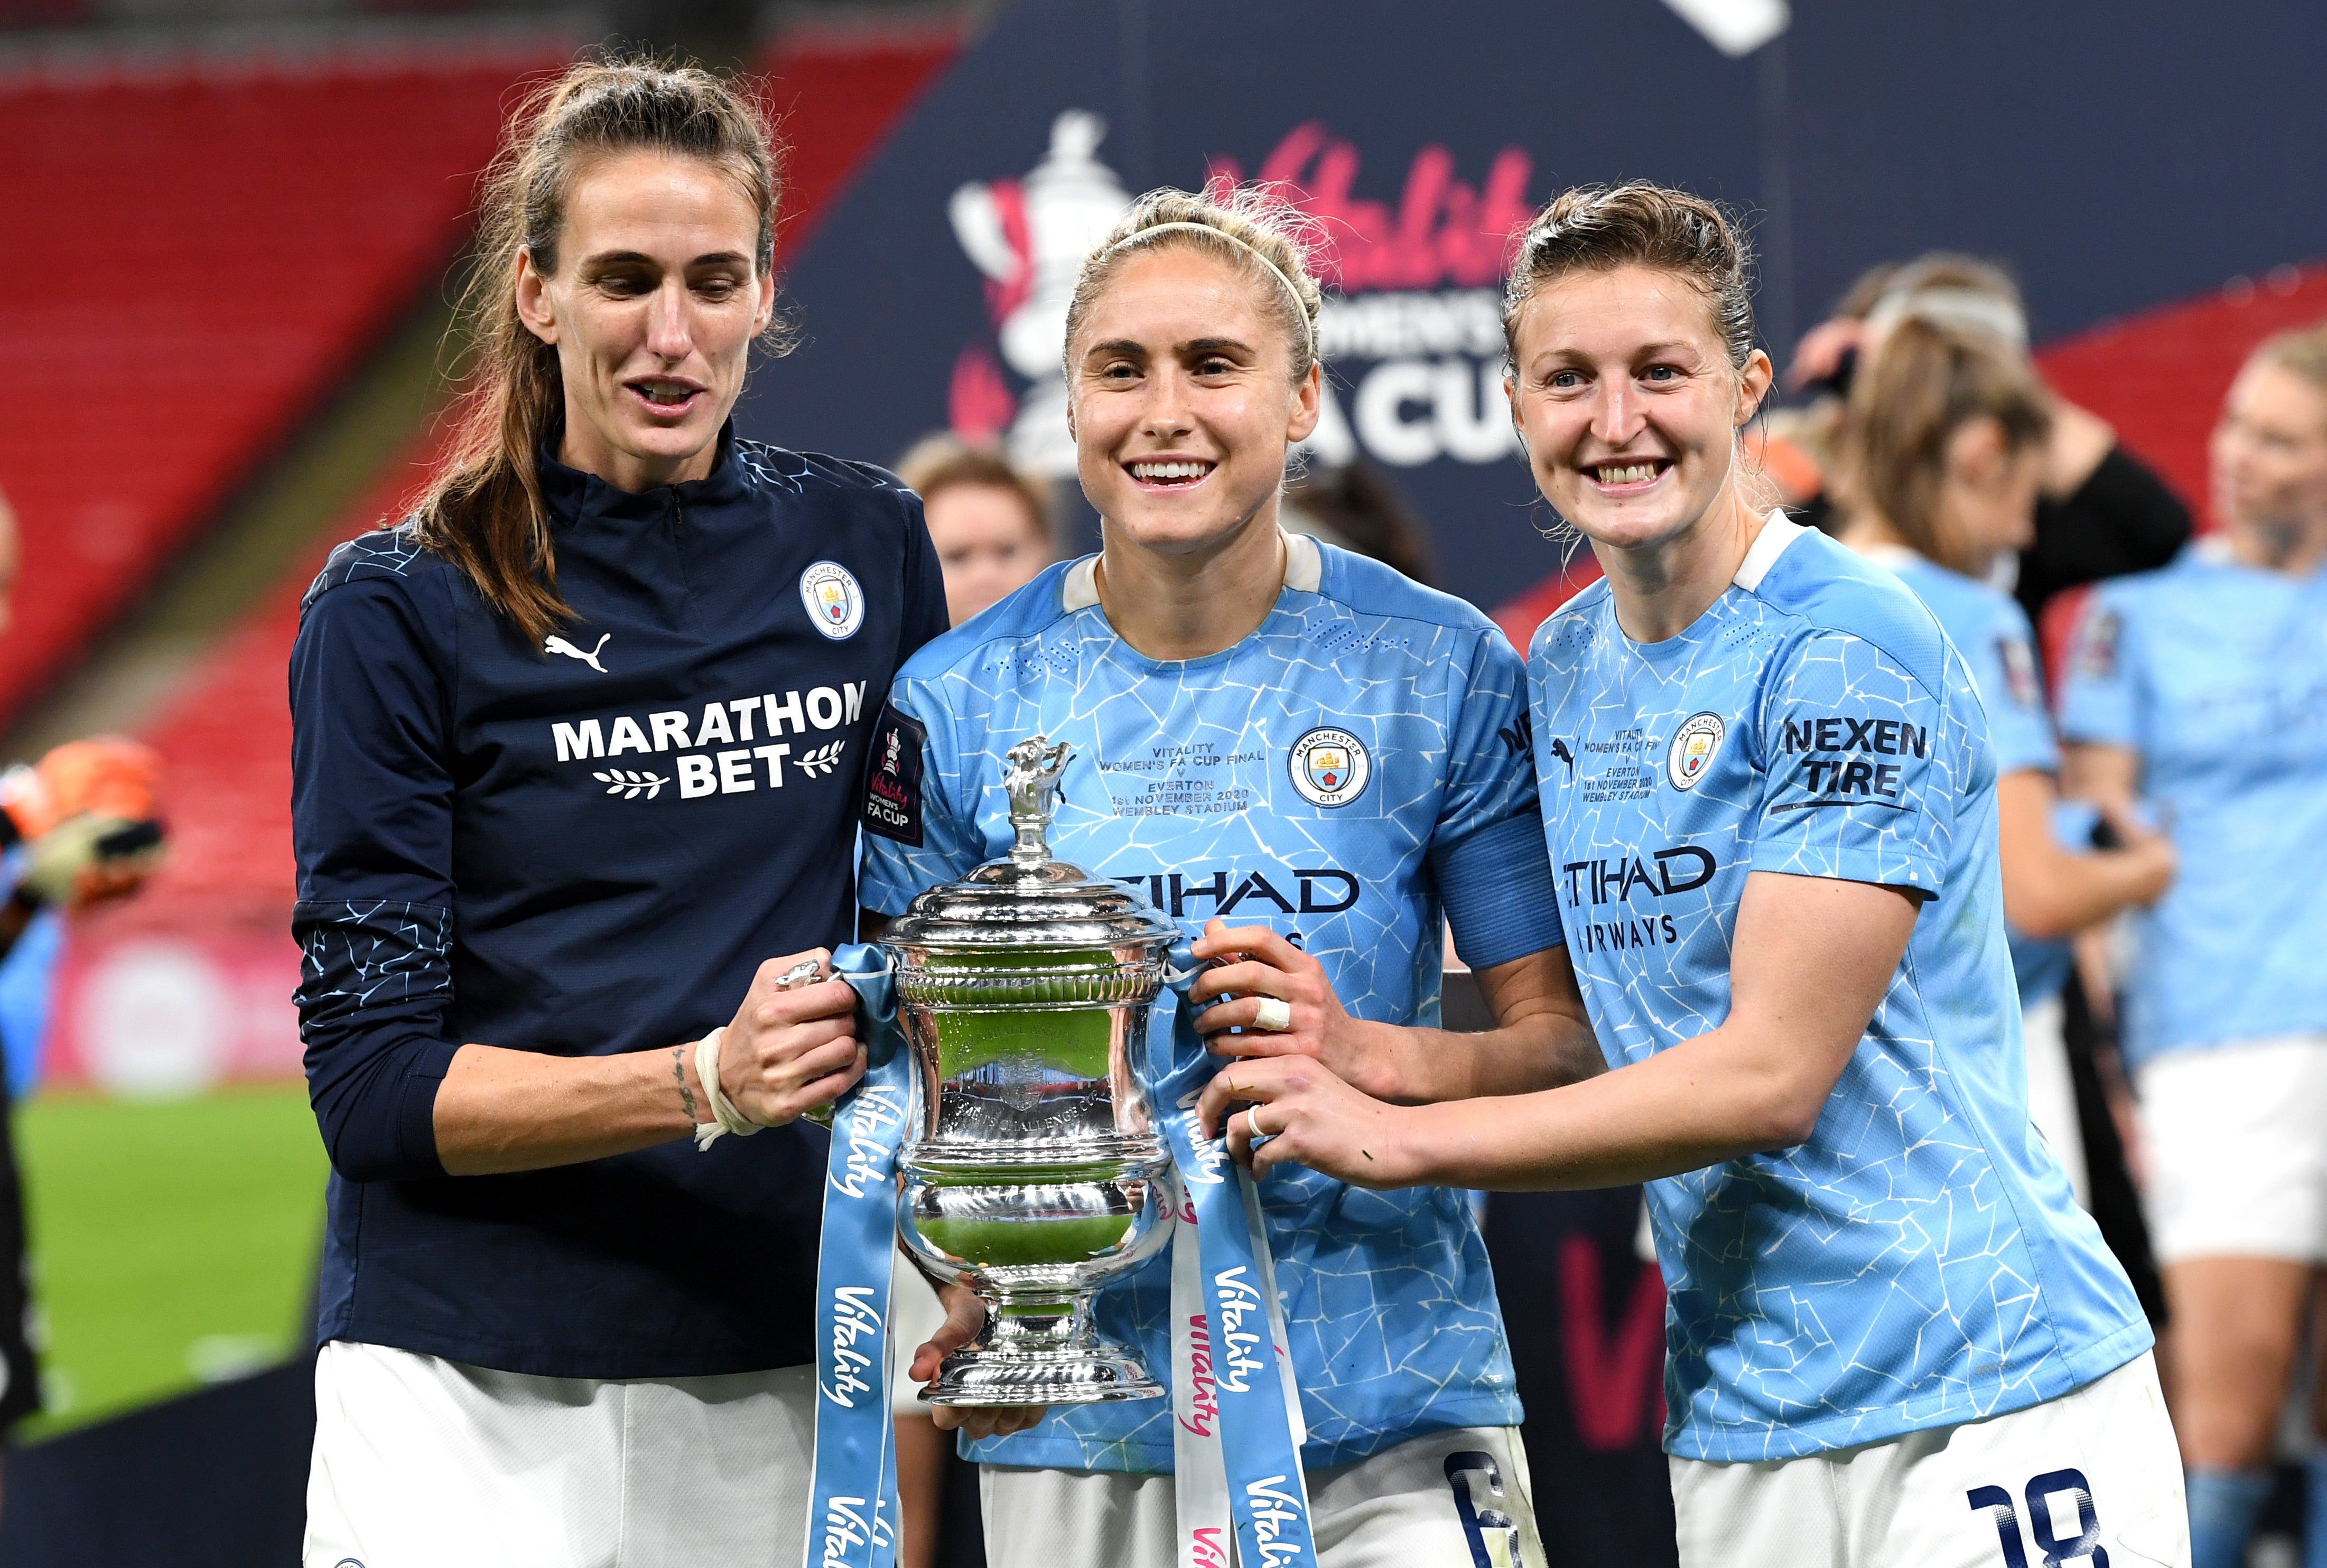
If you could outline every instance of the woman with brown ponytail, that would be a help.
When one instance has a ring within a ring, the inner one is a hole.
[[[291,665],[302,1019],[312,1097],[332,1160],[305,1563],[680,1565],[788,1555],[804,1537],[813,1433],[812,1319],[823,1141],[794,1119],[846,1087],[863,1068],[851,992],[823,962],[853,931],[855,789],[867,731],[898,664],[947,624],[942,582],[915,497],[878,468],[737,440],[727,422],[755,341],[772,347],[775,170],[764,126],[732,85],[700,70],[619,62],[575,66],[519,110],[490,179],[471,310],[480,350],[456,452],[412,518],[341,546],[310,591]]]

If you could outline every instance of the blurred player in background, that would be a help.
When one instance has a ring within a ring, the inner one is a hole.
[[[2091,850],[2092,810],[2062,812],[2056,779],[2060,761],[2026,611],[1988,581],[1995,560],[2028,546],[2052,425],[2052,401],[2021,360],[1983,337],[1910,317],[1892,329],[1854,381],[1839,488],[1848,499],[1842,540],[1896,573],[1934,613],[1965,658],[1983,704],[1995,751],[2003,901],[2023,1021],[2031,1114],[2085,1199],[2086,1169],[2060,994],[2072,961],[2066,938],[2126,908],[2152,903],[2172,882],[2174,856],[2166,840],[2114,803],[2107,809],[2121,849]]]
[[[2135,1067],[2149,1160],[2151,1218],[2173,1313],[2172,1395],[2187,1463],[2198,1568],[2235,1568],[2269,1489],[2272,1446],[2319,1266],[2327,1263],[2327,326],[2273,338],[2254,353],[2233,384],[2210,445],[2214,507],[2223,532],[2191,546],[2166,570],[2101,585],[2086,606],[2071,653],[2061,712],[2070,787],[2125,812],[2148,801],[2174,843],[2182,870],[2172,891],[2137,924],[2136,957],[2126,980],[2123,1040]],[[2312,1553],[2327,1553],[2327,1477],[2313,1460]]]
[[[1891,574],[1771,511],[1749,490],[1739,435],[1771,386],[1771,361],[1754,346],[1744,239],[1719,208],[1686,193],[1638,184],[1560,195],[1525,235],[1507,297],[1513,415],[1543,496],[1591,542],[1606,574],[1542,626],[1528,663],[1539,787],[1567,940],[1557,978],[1613,1070],[1573,1083],[1546,1057],[1526,1097],[1399,1106],[1356,1091],[1313,1061],[1245,1062],[1206,1091],[1208,1125],[1238,1097],[1267,1102],[1227,1125],[1232,1149],[1268,1171],[1302,1164],[1365,1185],[1594,1188],[1646,1181],[1668,1295],[1668,1446],[1684,1568],[1902,1567],[2187,1560],[2178,1462],[2136,1298],[2028,1117],[2017,1006],[1998,896],[1995,758],[1967,670],[1929,611]]]
[[[2154,471],[2121,447],[2106,420],[2054,395],[2051,426],[2045,439],[2032,538],[2008,560],[2010,581],[1997,583],[2015,595],[2041,630],[2042,611],[2055,595],[2078,585],[2165,565],[2191,534],[2187,509]],[[1830,319],[1803,336],[1789,376],[1793,386],[1813,395],[1808,410],[1787,416],[1786,425],[1805,449],[1829,461],[1836,457],[1849,390],[1883,334],[1902,321],[1916,318],[1984,337],[2024,361],[2030,346],[2026,313],[2017,286],[2001,268],[1969,257],[1942,252],[1872,268],[1853,285]]]
[[[998,453],[968,444],[942,433],[918,442],[898,463],[897,477],[921,497],[931,539],[943,569],[950,624],[958,626],[1027,583],[1051,564],[1054,552],[1052,509],[1045,482],[1014,468]]]
[[[1504,1060],[1535,1062],[1562,1031],[1540,994],[1556,917],[1537,825],[1517,655],[1480,612],[1345,551],[1283,531],[1277,520],[1288,446],[1314,428],[1322,384],[1313,336],[1321,298],[1285,216],[1256,196],[1220,204],[1174,191],[1144,197],[1082,266],[1069,318],[1065,366],[1080,481],[1103,521],[1102,554],[1058,567],[913,658],[892,693],[881,733],[925,760],[905,817],[866,816],[863,896],[873,914],[896,916],[918,892],[1005,852],[1013,839],[999,784],[1004,748],[1038,732],[1075,748],[1051,840],[1061,857],[1141,887],[1220,966],[1196,982],[1200,1028],[1224,1056],[1315,1056],[1363,1082],[1423,1083],[1448,1037],[1435,1029],[1446,919],[1499,1020],[1461,1074],[1430,1079],[1425,1093],[1468,1094],[1494,1085]],[[1491,1561],[1540,1565],[1508,1349],[1486,1255],[1465,1200],[1443,1188],[1371,1195],[1313,1171],[1286,1171],[1260,1190],[1307,1436],[1303,1450],[1322,1568],[1468,1568]],[[1061,1409],[1014,1436],[1040,1410],[970,1415],[1003,1436],[977,1443],[990,1562],[1173,1568],[1179,1501],[1170,1400]],[[1096,1321],[1160,1375],[1171,1366],[1168,1252],[1098,1293]],[[911,1367],[923,1380],[976,1326],[965,1313]],[[1570,1020],[1564,1037],[1588,1053],[1589,1033]]]
[[[1288,533],[1305,534],[1388,565],[1411,580],[1426,585],[1432,581],[1432,564],[1426,527],[1408,505],[1387,475],[1375,464],[1362,460],[1337,467],[1312,466],[1287,484],[1281,508],[1281,521]]]
[[[853,992],[822,961],[854,929],[854,789],[877,701],[905,656],[944,628],[942,584],[915,498],[879,468],[738,440],[728,417],[772,315],[776,176],[764,125],[741,92],[707,72],[621,61],[577,65],[520,107],[488,184],[471,314],[481,341],[462,439],[412,521],[341,545],[308,593],[291,664],[302,1022],[312,1097],[331,1161],[305,1563],[669,1566],[797,1557],[805,1536],[813,1456],[815,1275],[827,1143],[794,1124],[862,1073]]]
[[[0,987],[23,1002],[25,1016],[10,1022],[33,1027],[31,1039],[8,1041],[9,1069],[0,1087],[0,1437],[41,1408],[40,1370],[30,1328],[33,1314],[21,1180],[13,1143],[13,1102],[33,1076],[28,1057],[39,1048],[38,1024],[44,1022],[64,913],[133,892],[161,865],[165,839],[159,815],[159,758],[138,742],[109,737],[70,742],[50,751],[35,767],[16,766],[0,777],[0,863],[10,890],[0,908]],[[20,550],[13,511],[0,497],[0,636],[9,628]]]

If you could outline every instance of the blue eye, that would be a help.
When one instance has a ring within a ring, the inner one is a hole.
[[[1644,374],[1644,378],[1652,381],[1668,380],[1677,378],[1680,373],[1677,368],[1668,365],[1657,365],[1649,368]]]
[[[1569,369],[1554,372],[1549,378],[1547,384],[1556,389],[1572,389],[1584,384],[1580,372]]]

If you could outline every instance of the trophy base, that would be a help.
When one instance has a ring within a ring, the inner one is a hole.
[[[977,1341],[946,1357],[938,1377],[924,1387],[918,1397],[934,1405],[1005,1406],[1081,1405],[1162,1397],[1166,1392],[1133,1355],[1097,1336],[1079,1303],[1014,1303],[997,1308],[989,1300],[987,1324]]]

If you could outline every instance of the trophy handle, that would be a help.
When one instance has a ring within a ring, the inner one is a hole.
[[[1008,765],[1003,779],[1009,801],[1009,819],[1018,837],[1009,854],[1015,863],[1031,866],[1051,860],[1046,836],[1059,801],[1061,775],[1072,754],[1068,742],[1049,743],[1047,736],[1037,734],[1013,746],[1005,753]]]

